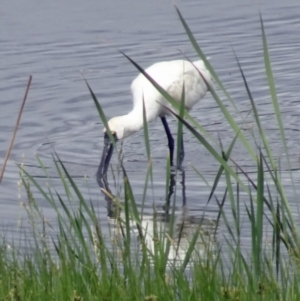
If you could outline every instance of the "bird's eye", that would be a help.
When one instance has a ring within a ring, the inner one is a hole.
[[[114,139],[117,140],[116,138],[117,138],[116,132],[115,131],[111,131],[111,133]],[[108,139],[109,141],[109,137],[108,132],[105,132],[104,135],[104,139]]]

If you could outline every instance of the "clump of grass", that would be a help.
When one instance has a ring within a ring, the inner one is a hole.
[[[188,237],[185,231],[188,220],[185,215],[177,224],[175,215],[176,191],[174,176],[170,171],[170,157],[166,162],[166,200],[169,217],[168,223],[162,223],[155,206],[150,220],[143,213],[147,190],[154,187],[149,137],[144,108],[144,133],[147,158],[144,191],[138,203],[142,204],[142,209],[138,208],[134,190],[130,183],[130,177],[120,161],[124,195],[114,196],[105,177],[101,183],[101,188],[110,207],[110,220],[113,224],[110,239],[102,230],[97,213],[90,201],[85,199],[59,157],[54,154],[54,164],[65,194],[60,194],[52,187],[44,187],[24,169],[22,179],[28,198],[27,210],[31,220],[34,241],[29,244],[27,253],[15,246],[8,248],[5,239],[0,246],[0,300],[7,300],[205,300],[298,300],[300,295],[299,288],[300,274],[299,233],[280,179],[280,175],[261,123],[258,111],[242,67],[237,59],[238,66],[248,95],[260,141],[253,137],[255,144],[249,142],[223,103],[229,101],[237,108],[198,45],[182,15],[177,9],[179,17],[196,52],[206,63],[218,86],[225,96],[223,101],[212,86],[208,88],[235,135],[227,150],[223,149],[221,140],[219,146],[184,109],[184,91],[182,105],[178,105],[133,59],[124,54],[153,84],[173,106],[172,114],[178,119],[178,145],[180,145],[182,127],[186,128],[208,151],[220,166],[211,187],[197,168],[193,167],[200,180],[204,180],[210,188],[208,202],[216,201],[219,211],[217,218],[212,224],[211,237],[204,230],[204,219],[200,218]],[[261,25],[265,68],[272,101],[283,145],[288,154],[272,72],[262,18]],[[249,174],[231,157],[236,141],[240,141],[256,166],[256,175]],[[49,226],[35,198],[36,194],[46,200],[55,211],[57,217],[55,234],[48,234]],[[246,213],[251,235],[250,249],[244,249],[241,243],[242,211]],[[105,114],[92,89],[88,86],[102,121],[107,126]],[[215,239],[220,223],[223,229],[223,245],[218,245]],[[222,179],[226,184],[221,200],[216,194],[216,190]],[[184,241],[185,247],[178,260],[177,256]],[[265,240],[266,227],[271,238],[269,242]],[[47,177],[47,173],[38,157],[39,162]],[[226,204],[231,211],[223,209]],[[204,244],[204,253],[199,244]],[[177,158],[181,154],[178,147]]]

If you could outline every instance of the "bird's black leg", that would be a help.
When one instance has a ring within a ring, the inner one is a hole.
[[[181,143],[178,161],[177,163],[178,169],[181,169],[182,167],[182,165],[184,158],[185,155],[184,148],[183,133],[182,131],[181,136]]]
[[[170,154],[170,160],[171,166],[173,166],[173,162],[174,146],[174,140],[171,133],[167,122],[165,117],[164,116],[160,118],[163,124],[165,131],[167,135],[168,141],[169,150]]]
[[[185,206],[186,204],[186,192],[185,177],[185,170],[182,169],[181,172],[182,170],[182,182],[181,180],[182,188],[182,198],[183,200],[182,205]]]
[[[168,221],[170,220],[170,213],[169,211],[171,207],[171,198],[174,193],[175,189],[176,181],[175,179],[176,173],[170,173],[170,179],[168,193],[166,201],[163,207],[164,213],[167,222]]]

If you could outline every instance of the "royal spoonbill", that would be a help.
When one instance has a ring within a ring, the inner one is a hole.
[[[117,141],[123,139],[142,129],[143,125],[143,100],[145,104],[146,118],[148,123],[159,117],[161,120],[167,135],[171,165],[173,165],[174,141],[165,116],[171,114],[166,108],[172,108],[169,103],[145,76],[141,73],[132,81],[131,90],[133,98],[133,109],[128,114],[111,118],[108,122],[109,128],[116,142]],[[210,73],[202,60],[191,62],[183,60],[173,60],[175,61],[158,62],[145,69],[145,72],[171,96],[175,100],[180,102],[182,98],[182,90],[184,84],[185,106],[186,111],[190,111],[194,105],[204,97],[208,89],[206,82],[211,86],[213,81]],[[97,174],[97,178],[102,178],[107,172],[109,164],[113,151],[113,146],[104,128],[104,147],[100,163]],[[180,159],[178,165],[181,166],[184,157],[183,138],[182,140]]]

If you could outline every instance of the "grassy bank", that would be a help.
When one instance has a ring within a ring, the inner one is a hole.
[[[223,149],[221,141],[212,138],[193,118],[150,78],[149,79],[174,107],[174,115],[178,120],[178,134],[184,129],[192,133],[201,146],[207,150],[220,166],[212,186],[208,202],[216,202],[220,212],[217,217],[209,226],[209,232],[204,226],[204,219],[200,218],[189,229],[188,236],[185,230],[188,220],[176,221],[175,209],[176,199],[176,188],[168,157],[166,161],[165,187],[168,206],[168,222],[163,222],[154,207],[152,217],[145,217],[142,212],[147,190],[154,186],[147,124],[144,120],[144,133],[148,162],[145,172],[145,185],[142,199],[136,200],[134,189],[120,159],[119,165],[123,179],[122,187],[123,195],[114,195],[105,179],[100,182],[110,217],[111,233],[103,233],[99,221],[99,217],[90,200],[86,200],[56,153],[53,160],[64,194],[59,194],[55,188],[47,185],[43,186],[24,169],[20,168],[22,182],[28,198],[26,208],[32,227],[33,240],[28,241],[26,249],[12,245],[3,236],[0,247],[0,300],[289,300],[299,300],[300,296],[300,250],[299,233],[280,177],[280,173],[260,121],[259,113],[241,66],[237,60],[241,77],[248,95],[257,134],[250,142],[223,103],[228,101],[236,111],[237,107],[200,49],[181,14],[177,11],[189,39],[199,57],[204,60],[222,94],[222,100],[213,86],[208,88],[235,135],[227,149]],[[262,40],[266,76],[269,87],[270,97],[277,122],[283,149],[288,153],[263,24],[261,20]],[[238,140],[243,146],[256,168],[256,172],[249,174],[230,156]],[[49,233],[49,225],[36,199],[42,197],[55,211],[57,228]],[[251,249],[245,250],[241,244],[241,211],[246,212],[251,234]],[[103,124],[107,124],[106,117],[93,91],[87,83]],[[217,228],[222,222],[224,237],[222,245],[216,244]],[[215,192],[221,180],[226,182],[222,198],[217,197]],[[141,73],[145,71],[128,56],[124,54]],[[267,226],[270,241],[265,242],[265,230]],[[37,156],[39,164],[47,177],[47,171]],[[241,194],[247,195],[247,202],[241,201]],[[231,209],[225,212],[223,204],[229,204]],[[199,181],[206,181],[199,172]],[[287,166],[291,165],[287,156]],[[244,121],[245,116],[238,112]],[[289,180],[293,183],[292,173]]]

